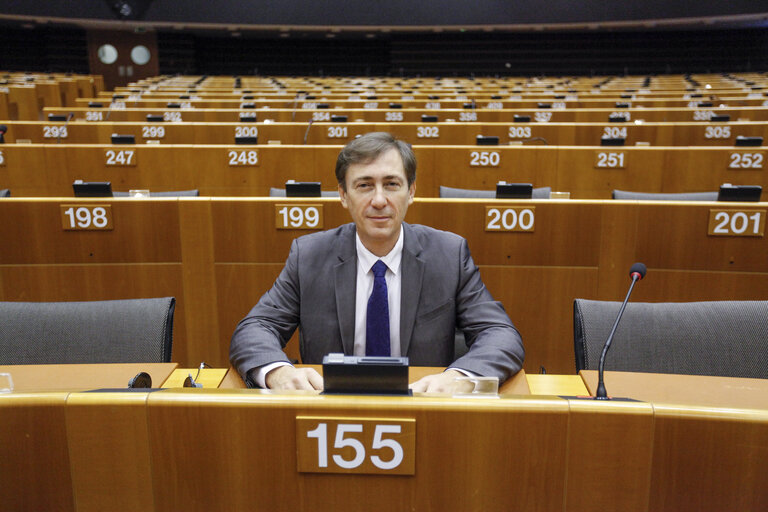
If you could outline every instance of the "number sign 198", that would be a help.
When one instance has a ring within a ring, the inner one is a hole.
[[[113,226],[111,209],[111,205],[84,205],[60,205],[62,228],[65,230],[112,230]]]

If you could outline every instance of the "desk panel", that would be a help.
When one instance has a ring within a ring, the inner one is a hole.
[[[214,390],[210,393],[157,393],[149,398],[149,426],[155,482],[155,502],[158,509],[203,510],[211,506],[239,510],[258,504],[260,508],[300,510],[428,510],[478,509],[553,510],[563,507],[568,402],[556,399],[472,400],[353,397],[268,396],[229,392],[226,399]],[[295,417],[301,415],[365,418],[411,418],[416,420],[416,474],[410,477],[308,474],[296,472]],[[201,451],[187,449],[200,438],[209,440]]]
[[[70,469],[70,463],[64,418],[67,392],[33,393],[19,392],[0,396],[0,483],[0,509],[11,512],[37,512],[45,510],[67,512],[75,510]]]

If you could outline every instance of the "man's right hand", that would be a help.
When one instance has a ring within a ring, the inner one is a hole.
[[[317,371],[312,368],[298,368],[288,365],[275,368],[266,374],[265,382],[269,389],[280,390],[323,390],[323,378]]]

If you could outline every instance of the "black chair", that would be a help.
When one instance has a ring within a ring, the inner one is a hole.
[[[455,188],[443,186],[439,186],[439,198],[496,198],[496,190],[479,190]],[[549,199],[551,196],[551,187],[540,187],[533,189],[532,199]]]
[[[286,192],[284,188],[278,188],[270,187],[269,197],[286,197]],[[339,198],[339,193],[337,189],[332,191],[321,191],[321,197],[334,197]]]
[[[637,192],[618,190],[612,190],[612,199],[621,200],[644,200],[667,201],[717,201],[718,197],[718,192],[698,192],[676,193],[651,193]]]
[[[0,302],[0,365],[21,364],[114,363],[137,362],[171,362],[173,318],[176,300],[172,297],[158,298],[81,302]]]
[[[768,378],[768,301],[714,301],[682,303],[629,303],[618,327],[605,363],[605,370],[760,378]],[[604,344],[616,319],[621,303],[616,302],[575,299],[574,304],[574,344],[577,372],[583,369],[596,370]]]
[[[158,192],[150,191],[150,197],[196,197],[200,195],[198,189],[190,189],[192,190],[172,191],[160,191]],[[131,193],[122,191],[114,191],[113,194],[114,197],[129,197]]]

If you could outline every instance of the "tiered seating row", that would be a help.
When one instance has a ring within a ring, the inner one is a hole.
[[[340,145],[288,145],[239,146],[183,145],[139,145],[11,144],[0,147],[0,188],[10,188],[15,197],[46,196],[71,196],[73,180],[110,181],[114,190],[146,189],[156,191],[198,189],[204,196],[267,196],[271,187],[282,187],[286,180],[320,181],[324,190],[335,190],[337,186],[333,172]],[[506,146],[492,147],[464,146],[414,146],[418,162],[417,197],[439,197],[439,186],[492,190],[498,181],[527,182],[565,192],[575,199],[609,199],[613,189],[662,192],[716,191],[722,183],[761,185],[768,189],[766,151],[759,148],[711,147],[707,148],[639,147]]]

